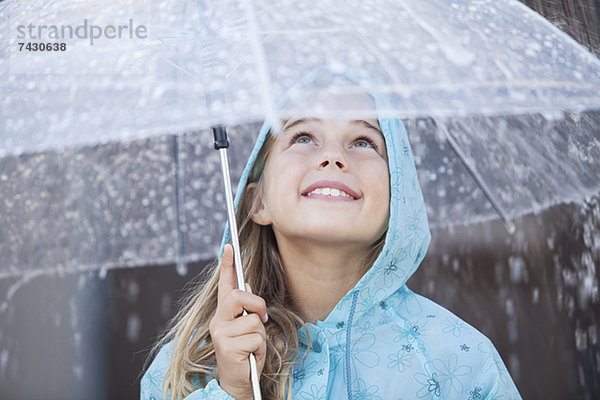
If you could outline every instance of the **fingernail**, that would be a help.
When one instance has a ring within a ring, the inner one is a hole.
[[[269,317],[268,318],[268,313],[265,313],[265,323],[268,321]]]

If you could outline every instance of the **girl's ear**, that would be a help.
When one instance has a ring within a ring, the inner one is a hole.
[[[251,219],[257,224],[266,226],[272,223],[270,216],[266,207],[262,200],[262,197],[257,183],[254,182],[247,185],[246,189],[244,194],[246,197],[247,204],[251,204],[250,211],[251,215]]]

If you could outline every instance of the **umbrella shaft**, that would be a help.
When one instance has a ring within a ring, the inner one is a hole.
[[[231,241],[234,251],[234,260],[236,276],[236,282],[239,290],[246,291],[243,273],[241,255],[240,251],[236,219],[233,196],[231,185],[229,167],[226,148],[220,148],[219,151],[223,178],[225,189],[225,193]],[[252,352],[249,356],[250,368],[250,375],[254,400],[261,400],[261,396],[258,371],[257,367],[256,358]],[[248,315],[244,309],[243,315]]]
[[[229,167],[227,155],[227,150],[224,148],[219,149],[222,172],[224,183],[226,204],[227,208],[231,242],[234,250],[234,257],[236,277],[236,281],[238,289],[244,291],[246,290],[244,281],[241,256],[239,246],[239,242],[233,197],[231,185]]]

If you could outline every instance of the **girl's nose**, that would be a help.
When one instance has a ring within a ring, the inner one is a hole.
[[[343,171],[347,169],[347,162],[343,154],[339,148],[333,146],[329,146],[325,149],[324,149],[320,156],[319,169],[325,168],[329,166],[333,166]]]

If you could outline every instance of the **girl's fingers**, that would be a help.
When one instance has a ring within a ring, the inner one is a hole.
[[[239,317],[232,321],[225,321],[212,329],[211,334],[218,342],[222,337],[226,342],[228,338],[233,338],[253,333],[258,334],[266,341],[267,337],[264,326],[257,314],[250,314],[248,315]]]
[[[230,244],[225,244],[223,253],[219,267],[218,299],[219,305],[223,302],[226,296],[233,290],[237,288],[235,271],[233,249]]]
[[[250,353],[254,353],[257,358],[261,359],[266,352],[266,342],[260,334],[254,333],[250,333],[248,334],[231,338],[227,342],[227,347],[230,349],[235,349],[235,353],[229,352],[233,356],[235,354],[239,355],[239,362],[247,362],[247,359]]]
[[[242,315],[245,309],[248,313],[257,313],[263,323],[267,322],[268,318],[265,300],[256,295],[236,289],[233,289],[223,300],[219,302],[215,316],[219,319],[225,321],[230,321]]]

